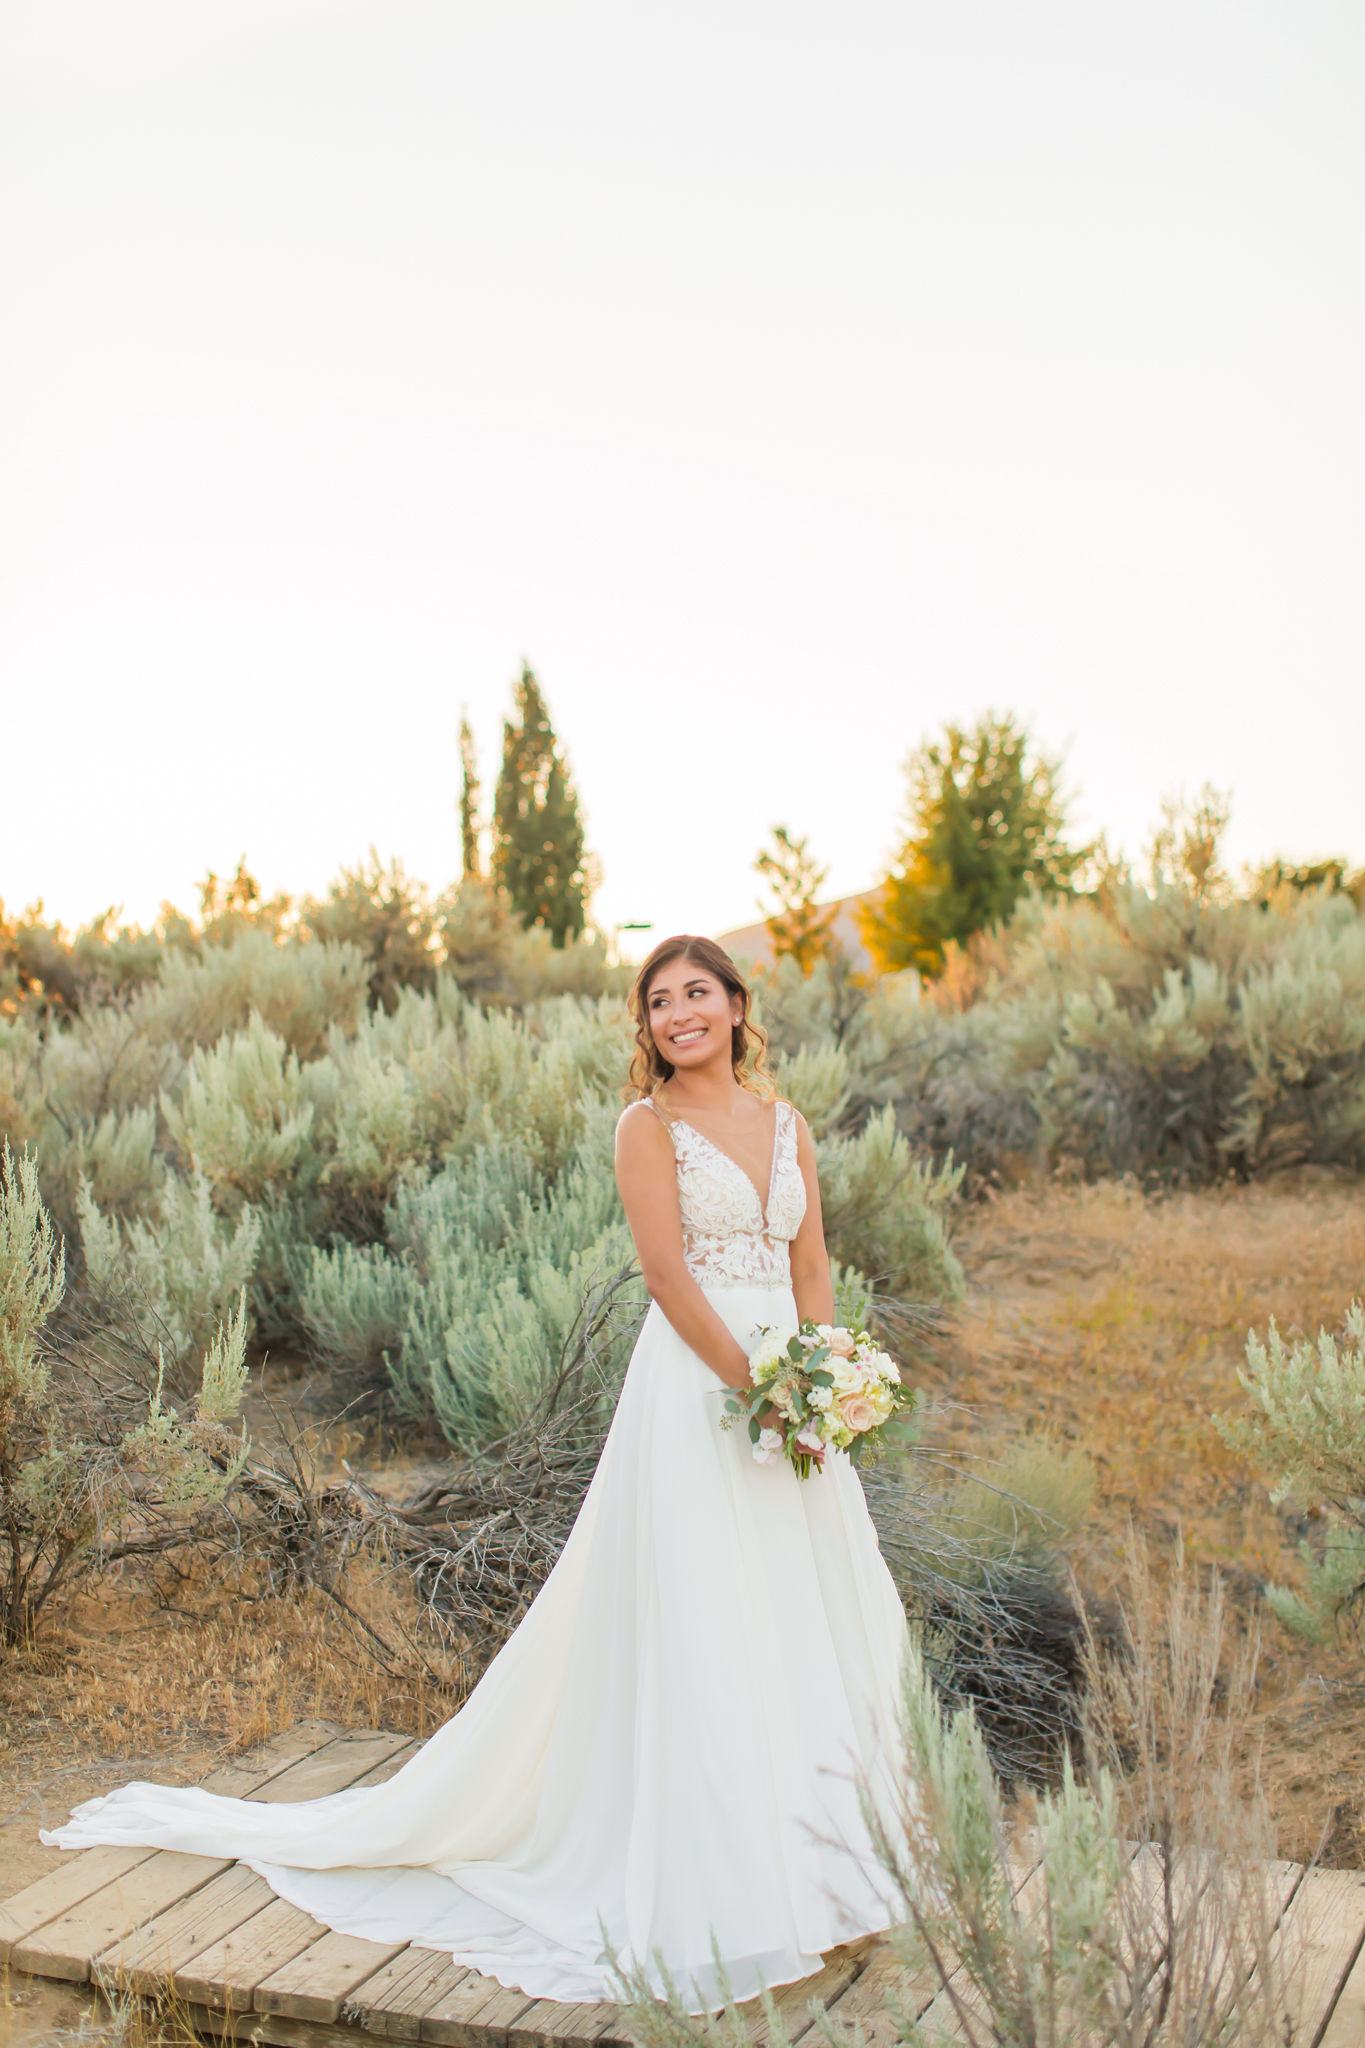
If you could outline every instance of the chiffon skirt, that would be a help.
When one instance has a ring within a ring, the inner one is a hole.
[[[43,1841],[68,1849],[97,1844],[151,1845],[241,1860],[325,1926],[349,1934],[436,1949],[531,1996],[593,2002],[617,1995],[610,1955],[662,1987],[661,1964],[696,2011],[718,2002],[712,1943],[737,1998],[809,1975],[832,1946],[891,1924],[894,1898],[872,1855],[860,1794],[892,1813],[905,1615],[875,1538],[857,1475],[842,1454],[804,1483],[785,1464],[757,1466],[743,1425],[722,1431],[723,1387],[653,1306],[645,1320],[596,1474],[566,1547],[535,1602],[460,1711],[386,1784],[288,1805],[245,1801],[137,1782],[83,1805]],[[790,1292],[729,1287],[707,1295],[746,1346],[761,1325],[796,1322]]]

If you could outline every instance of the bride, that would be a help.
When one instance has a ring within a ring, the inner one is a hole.
[[[727,1389],[747,1384],[747,1355],[762,1327],[834,1318],[812,1138],[796,1110],[771,1095],[742,977],[713,941],[683,935],[661,943],[633,987],[632,1103],[617,1125],[617,1178],[651,1301],[598,1467],[565,1550],[527,1614],[458,1713],[387,1783],[288,1806],[136,1782],[79,1807],[46,1843],[151,1845],[242,1860],[286,1899],[340,1932],[439,1950],[529,1996],[588,2002],[613,1998],[612,1958],[661,1989],[666,1970],[695,2011],[718,2002],[717,1955],[737,1998],[809,1975],[832,1946],[891,1924],[893,1895],[872,1854],[863,1798],[890,1814],[905,1615],[880,1553],[856,1473],[841,1452],[803,1482],[785,1462],[755,1463],[745,1428],[722,1428]]]

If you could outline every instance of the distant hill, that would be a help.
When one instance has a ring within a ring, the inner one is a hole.
[[[861,936],[857,920],[858,912],[881,894],[880,888],[873,888],[858,894],[839,899],[833,905],[825,904],[819,908],[837,908],[832,932],[856,971],[867,971],[873,963]],[[737,962],[746,961],[752,966],[771,965],[774,953],[765,920],[716,935],[718,941]]]

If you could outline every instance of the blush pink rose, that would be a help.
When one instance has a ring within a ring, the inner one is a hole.
[[[854,1340],[851,1334],[845,1331],[837,1331],[829,1338],[829,1349],[833,1355],[843,1358],[850,1358],[854,1349]]]
[[[864,1395],[855,1394],[848,1397],[841,1403],[840,1412],[845,1426],[857,1435],[872,1427],[877,1418],[872,1404]]]

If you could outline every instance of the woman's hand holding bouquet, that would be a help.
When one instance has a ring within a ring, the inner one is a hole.
[[[803,1480],[822,1467],[829,1449],[844,1450],[855,1463],[912,1441],[917,1431],[919,1396],[901,1385],[899,1369],[868,1333],[805,1321],[795,1331],[764,1329],[749,1361],[751,1386],[735,1390],[726,1403],[725,1428],[735,1416],[746,1415],[754,1460],[766,1465],[785,1457]]]

